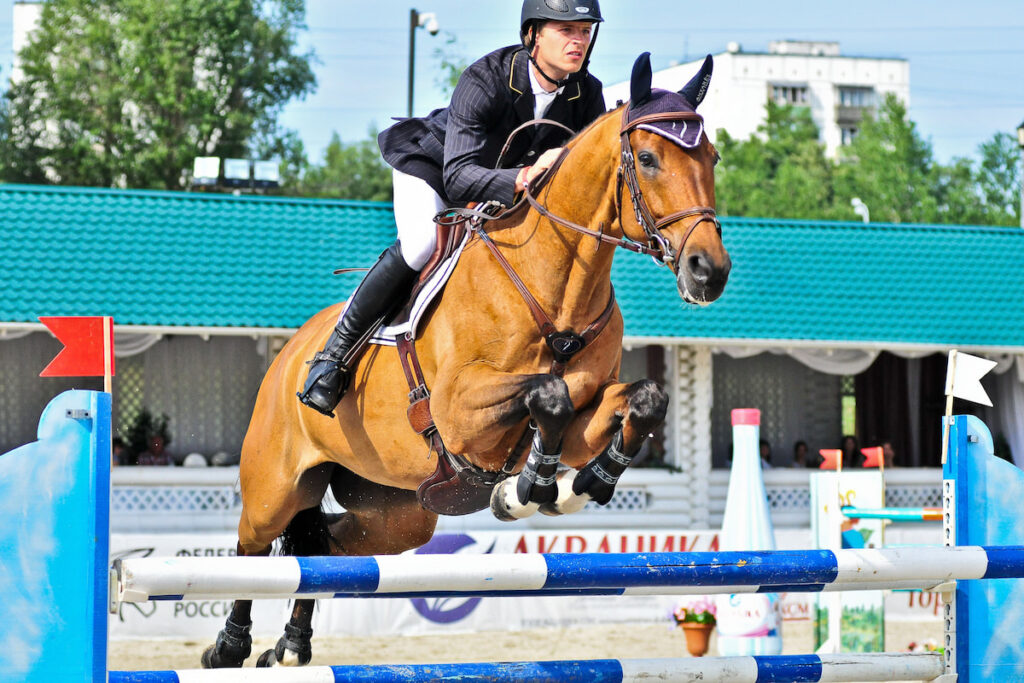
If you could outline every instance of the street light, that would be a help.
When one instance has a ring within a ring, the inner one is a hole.
[[[415,9],[410,9],[409,46],[408,98],[407,115],[411,118],[413,114],[414,75],[415,61],[415,34],[417,28],[425,28],[431,35],[435,36],[439,33],[440,29],[435,13],[420,13]]]
[[[864,223],[870,223],[870,215],[869,210],[865,203],[858,197],[851,198],[851,205],[855,213],[861,217]]]
[[[1024,122],[1023,120],[1017,129],[1017,136],[1019,145],[1021,149],[1022,162],[1021,181],[1021,228],[1024,229]]]

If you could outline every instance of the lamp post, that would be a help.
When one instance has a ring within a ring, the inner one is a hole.
[[[421,27],[426,29],[431,35],[437,35],[440,29],[435,13],[421,13],[414,9],[410,9],[409,42],[408,98],[407,103],[407,115],[411,118],[413,114],[414,84],[415,54],[415,39],[416,29]]]
[[[1021,149],[1022,162],[1021,169],[1021,228],[1024,229],[1024,122],[1023,120],[1017,129],[1017,137],[1019,145]]]

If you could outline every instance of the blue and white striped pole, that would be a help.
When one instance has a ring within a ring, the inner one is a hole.
[[[641,683],[649,681],[728,681],[732,683],[759,683],[765,681],[884,681],[927,680],[935,678],[942,673],[942,656],[935,654],[888,654],[816,655],[710,658],[566,661],[454,664],[308,667],[300,669],[277,669],[197,670],[153,672],[110,672],[110,683],[389,683],[428,683],[457,680],[462,683],[503,681],[577,683]]]
[[[365,557],[337,557],[131,558],[114,563],[118,602],[140,602],[149,600],[371,597],[435,597],[456,596],[677,594],[752,593],[835,590],[875,590],[883,588],[934,587],[954,580],[1014,577],[1024,577],[1024,547],[933,547],[781,551],[595,554],[406,555]]]

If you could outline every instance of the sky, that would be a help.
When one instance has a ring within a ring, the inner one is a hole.
[[[1013,134],[1024,119],[1024,0],[862,0],[858,2],[765,0],[603,0],[601,9],[607,21],[602,25],[590,70],[607,85],[627,79],[634,59],[643,51],[651,51],[654,70],[723,51],[729,42],[738,42],[746,52],[766,51],[770,41],[784,39],[838,41],[843,55],[906,58],[910,65],[910,116],[941,162],[975,154],[978,145],[1001,131]],[[421,28],[416,33],[414,114],[422,115],[447,103],[436,82],[439,47],[466,61],[473,61],[491,50],[517,42],[521,0],[307,0],[307,30],[301,34],[301,49],[316,52],[317,92],[287,106],[281,123],[299,132],[311,161],[320,161],[334,131],[347,143],[366,138],[370,128],[384,129],[394,116],[404,116],[407,108],[409,9],[436,13],[442,32],[434,37]],[[10,74],[12,0],[0,0],[0,78]]]

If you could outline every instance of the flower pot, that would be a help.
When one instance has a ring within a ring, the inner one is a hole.
[[[710,635],[714,628],[713,624],[693,622],[685,622],[679,625],[683,628],[687,643],[687,649],[690,654],[695,657],[700,657],[706,654],[709,648]]]

